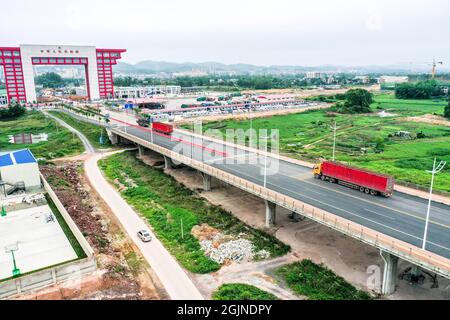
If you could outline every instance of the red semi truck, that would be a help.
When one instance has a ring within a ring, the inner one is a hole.
[[[353,188],[358,189],[363,193],[375,195],[380,194],[386,197],[390,197],[393,193],[394,181],[394,177],[355,168],[331,161],[325,161],[314,166],[313,172],[315,178],[341,184]]]
[[[158,122],[153,122],[152,125],[152,129],[158,132],[160,132],[168,135],[172,133],[173,131],[173,126],[169,124]]]

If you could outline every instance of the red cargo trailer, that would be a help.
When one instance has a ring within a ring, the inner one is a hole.
[[[315,166],[313,171],[315,178],[319,178],[323,180],[342,184],[359,190],[368,194],[376,195],[378,193],[386,197],[388,197],[392,195],[394,184],[394,177],[352,167],[335,162],[326,161]]]
[[[158,132],[160,132],[166,134],[171,134],[173,131],[173,126],[169,124],[158,122],[153,122],[152,125],[152,129]]]

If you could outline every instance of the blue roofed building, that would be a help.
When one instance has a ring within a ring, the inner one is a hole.
[[[24,185],[25,189],[41,187],[40,175],[37,161],[32,153],[29,149],[18,150],[5,152],[0,152],[0,185],[11,188],[16,185]]]

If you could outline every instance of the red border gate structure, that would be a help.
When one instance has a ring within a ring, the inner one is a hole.
[[[0,47],[0,65],[3,66],[6,84],[6,89],[9,103],[13,101],[22,102],[34,102],[36,99],[34,80],[34,74],[32,67],[38,65],[82,65],[85,69],[87,95],[89,100],[100,98],[114,98],[114,84],[113,79],[112,66],[117,64],[117,60],[122,58],[120,54],[127,51],[124,49],[97,49],[93,47],[81,46],[50,46],[24,45],[20,47]]]

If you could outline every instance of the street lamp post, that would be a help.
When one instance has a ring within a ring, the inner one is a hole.
[[[429,219],[431,204],[432,196],[432,192],[434,180],[434,175],[442,170],[446,164],[446,161],[441,161],[436,166],[436,158],[434,158],[433,168],[431,171],[429,170],[426,171],[432,174],[430,188],[428,204],[425,225],[424,234],[423,238],[422,249],[425,250],[428,229]]]
[[[267,132],[266,130],[265,141],[265,153],[264,170],[264,188],[266,187],[267,179],[267,154],[268,150],[267,141]]]
[[[18,250],[18,243],[14,243],[16,244],[9,245],[5,247],[5,253],[11,253],[13,264],[13,268],[12,273],[13,277],[16,277],[20,275],[20,270],[17,266],[15,257],[14,252]]]
[[[335,161],[335,155],[336,139],[336,132],[337,130],[336,121],[334,121],[334,126],[332,126],[333,132],[334,130],[333,135],[333,146],[332,157],[332,161]]]

